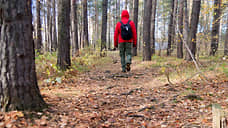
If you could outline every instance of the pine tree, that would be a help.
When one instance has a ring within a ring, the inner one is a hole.
[[[155,54],[155,24],[156,14],[157,0],[153,0],[152,6],[152,10],[151,23],[151,53],[152,55]]]
[[[0,70],[1,77],[0,84],[0,107],[1,111],[22,110],[40,110],[44,107],[47,107],[41,95],[38,87],[37,82],[35,67],[35,54],[33,37],[32,32],[32,21],[31,4],[31,0],[11,0],[3,1],[1,0],[0,3],[1,13],[5,15],[1,15],[2,24],[2,28],[0,40],[0,46],[1,44],[0,50],[1,56],[0,61],[1,65]]]
[[[213,55],[214,56],[217,51],[219,42],[219,32],[220,22],[221,8],[220,10],[221,6],[221,0],[214,0],[214,8],[213,19],[213,23],[211,37],[212,38],[211,41],[211,48],[210,55]]]
[[[39,52],[40,54],[42,47],[42,41],[41,28],[40,13],[40,0],[36,0],[36,46],[37,52]]]
[[[137,30],[138,24],[138,10],[139,0],[134,0],[134,21],[137,33],[138,33],[138,28]],[[133,54],[133,56],[137,56],[137,46],[133,48],[132,56]]]
[[[180,31],[181,35],[179,33],[179,38],[177,44],[177,58],[183,58],[183,44],[182,40],[183,36],[183,17],[184,11],[183,13],[184,9],[183,11],[184,4],[184,0],[180,0],[179,4],[178,19],[178,28],[179,26],[178,31]]]
[[[103,56],[105,55],[103,54],[105,49],[106,49],[106,45],[107,39],[106,40],[107,29],[107,12],[108,0],[103,0],[102,7],[102,25],[101,40],[101,49],[100,53],[101,51],[100,55]]]
[[[200,11],[201,7],[201,1],[199,0],[195,1],[193,1],[192,11],[191,16],[190,26],[188,41],[188,45],[193,55],[193,57],[195,57],[196,51],[196,35],[198,26],[199,18]],[[192,60],[191,55],[187,52],[186,56],[186,60],[190,61]]]
[[[58,15],[58,52],[57,61],[57,65],[61,70],[65,70],[69,68],[71,66],[70,51],[70,0],[59,0]]]
[[[143,28],[143,61],[150,61],[151,59],[151,50],[150,37],[151,21],[152,4],[152,0],[146,0],[144,4],[144,14],[143,21],[144,19]]]
[[[89,42],[88,27],[88,22],[87,7],[87,0],[83,0],[82,2],[83,6],[83,26],[84,24],[83,30],[84,44],[84,46],[88,47],[89,46]]]

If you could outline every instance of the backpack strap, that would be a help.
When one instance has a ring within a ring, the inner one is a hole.
[[[127,24],[129,24],[131,21],[132,20],[128,20]],[[121,25],[123,25],[123,23],[124,22],[120,21]]]
[[[121,25],[123,25],[123,23],[124,22],[120,21]]]

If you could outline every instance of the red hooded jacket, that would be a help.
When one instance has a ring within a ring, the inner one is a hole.
[[[132,39],[128,40],[123,40],[121,36],[121,24],[119,21],[116,25],[116,26],[114,34],[114,46],[117,47],[118,45],[118,43],[129,42],[133,42],[133,46],[136,47],[137,43],[137,34],[135,26],[135,24],[132,20],[129,24],[130,24],[132,31],[133,36]],[[129,20],[129,14],[127,10],[123,10],[122,13],[121,17],[121,21],[125,24],[127,24],[127,23]]]

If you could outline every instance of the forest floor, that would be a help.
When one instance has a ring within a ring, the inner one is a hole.
[[[151,62],[142,62],[140,57],[134,57],[131,72],[125,73],[121,73],[120,64],[118,52],[108,54],[108,59],[104,62],[97,65],[93,65],[90,70],[82,73],[78,73],[62,80],[60,83],[56,82],[52,84],[46,84],[42,83],[40,86],[41,93],[49,107],[41,112],[21,112],[17,111],[0,114],[0,127],[23,127],[46,128],[50,127],[69,128],[161,128],[176,128],[181,127],[185,128],[198,127],[212,127],[212,103],[219,103],[226,112],[228,109],[228,78],[225,74],[218,71],[219,63],[223,63],[227,64],[227,61],[213,62],[209,60],[200,62],[202,67],[211,68],[210,70],[202,70],[208,80],[203,79],[201,75],[193,75],[196,70],[193,70],[195,64],[177,60],[173,58],[165,58],[161,59],[155,58],[156,62],[152,60]],[[171,83],[167,81],[167,76],[169,76]],[[216,65],[209,67],[207,65]],[[224,65],[226,69],[228,65]]]

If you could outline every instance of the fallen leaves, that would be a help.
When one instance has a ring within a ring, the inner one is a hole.
[[[171,84],[158,85],[152,80],[162,75],[159,70],[159,68],[140,68],[135,70],[133,66],[133,71],[129,73],[118,73],[119,65],[114,65],[112,64],[102,70],[99,69],[81,74],[75,77],[56,79],[55,85],[41,86],[41,92],[45,100],[49,104],[49,108],[41,112],[37,112],[35,113],[15,111],[6,113],[0,113],[0,127],[6,127],[19,128],[23,127],[36,128],[45,128],[68,127],[87,128],[91,127],[98,128],[134,128],[138,127],[147,128],[169,127],[174,128],[186,128],[203,126],[206,127],[211,127],[212,118],[211,111],[211,103],[219,103],[225,109],[227,109],[228,103],[228,82],[227,77],[223,76],[223,75],[211,77],[209,83],[197,80],[190,80],[185,83],[170,85]],[[191,64],[186,63],[186,67]]]

